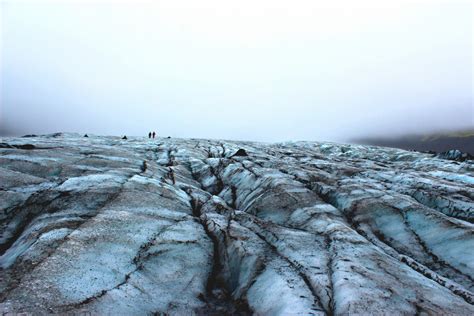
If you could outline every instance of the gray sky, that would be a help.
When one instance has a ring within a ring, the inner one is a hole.
[[[66,131],[85,133],[143,135],[154,129],[160,136],[241,139],[271,141],[290,140],[330,140],[341,141],[364,136],[396,135],[445,129],[474,128],[472,38],[473,5],[471,1],[445,0],[352,1],[266,0],[133,1],[79,0],[50,1],[0,0],[1,41],[0,58],[0,132],[18,134]]]

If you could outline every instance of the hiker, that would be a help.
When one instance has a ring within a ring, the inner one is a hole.
[[[148,135],[149,137],[150,139],[152,135],[152,134],[150,131]]]
[[[154,139],[156,134],[153,130],[152,137],[153,135],[153,139]]]

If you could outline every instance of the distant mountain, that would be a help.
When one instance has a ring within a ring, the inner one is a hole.
[[[395,138],[373,138],[357,139],[353,140],[354,143],[389,147],[420,151],[425,151],[444,152],[452,149],[456,149],[474,155],[474,129],[465,131],[446,133],[441,133],[425,135],[412,135]]]

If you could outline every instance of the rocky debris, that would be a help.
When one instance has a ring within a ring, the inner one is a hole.
[[[0,143],[0,148],[14,148],[28,150],[36,149],[36,147],[34,145],[30,144],[12,145],[11,145],[7,143]]]
[[[241,148],[237,150],[231,157],[244,157],[248,156],[247,152],[243,149]]]
[[[58,133],[54,133],[47,136],[52,137],[54,138],[66,136],[66,134],[61,132],[56,132]]]
[[[0,148],[0,308],[3,313],[16,313],[169,314],[310,315],[357,314],[429,314],[474,315],[474,252],[468,250],[474,248],[474,166],[472,161],[450,161],[427,154],[380,147],[309,142],[269,144],[203,140],[161,139],[156,143],[131,136],[126,143],[115,137],[96,137],[85,139],[80,135],[63,134],[59,137],[43,136],[28,139],[28,144],[45,150],[21,150],[26,144],[22,138],[3,138]],[[232,155],[241,149],[250,155]]]
[[[30,144],[24,144],[22,145],[12,145],[16,148],[20,149],[29,150],[36,149],[36,147],[34,145]]]
[[[446,159],[451,160],[459,161],[474,160],[474,156],[473,156],[468,153],[464,153],[459,150],[448,150],[450,151],[443,152],[437,155],[438,158]]]
[[[7,143],[0,143],[0,148],[15,148],[15,147]]]

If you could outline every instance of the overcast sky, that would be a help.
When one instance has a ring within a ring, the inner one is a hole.
[[[154,129],[161,136],[259,140],[268,141],[299,140],[329,140],[342,141],[365,136],[396,135],[446,129],[474,128],[472,39],[473,35],[473,5],[471,1],[446,0],[350,1],[247,0],[149,1],[90,1],[0,0],[0,81],[0,133],[24,134],[68,131],[81,133],[143,135]]]

